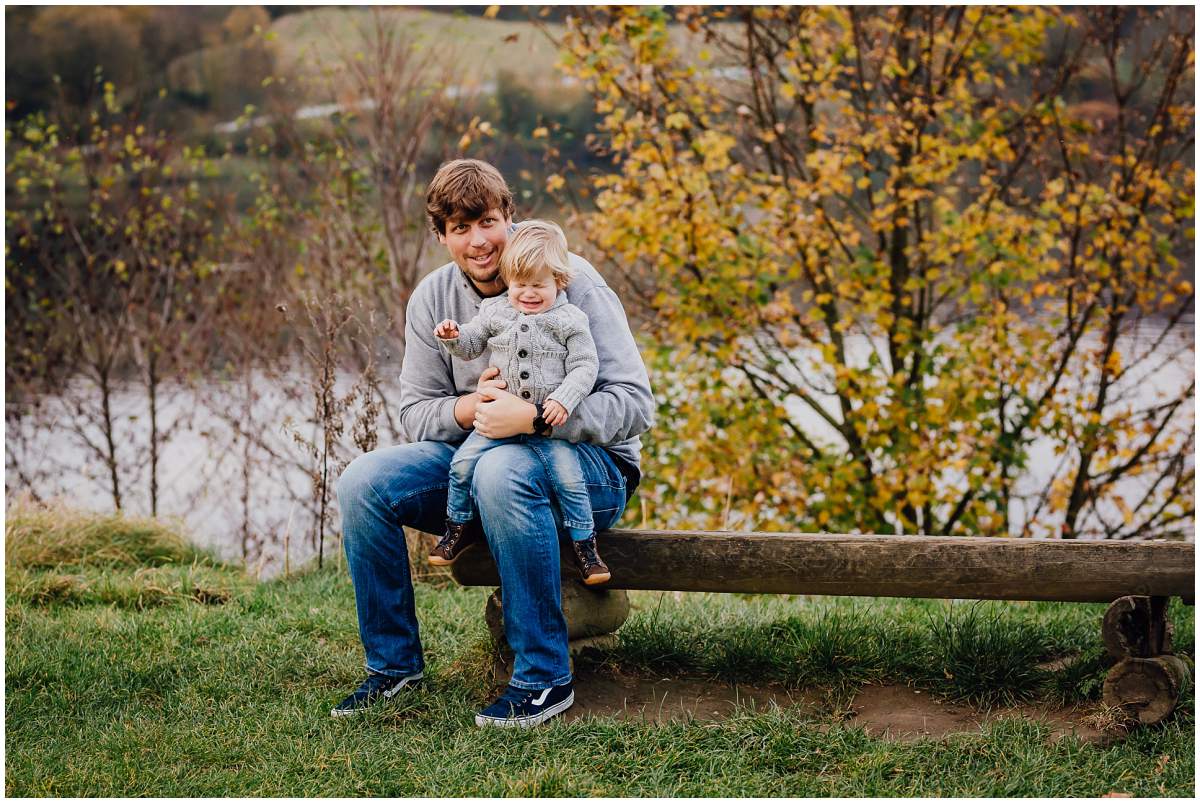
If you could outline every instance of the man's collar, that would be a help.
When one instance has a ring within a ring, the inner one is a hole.
[[[453,264],[462,278],[465,284],[479,299],[483,300],[500,296],[507,292],[507,288],[503,288],[498,292],[491,295],[484,295],[479,289],[471,277],[455,262]]]

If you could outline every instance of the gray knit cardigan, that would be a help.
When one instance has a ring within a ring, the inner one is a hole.
[[[463,360],[476,359],[489,345],[491,350],[490,364],[499,368],[508,391],[531,403],[541,404],[550,399],[556,400],[570,413],[590,394],[596,382],[599,365],[596,346],[591,334],[588,317],[580,308],[568,303],[566,293],[560,292],[551,307],[542,312],[531,314],[520,312],[512,306],[506,294],[482,301],[476,318],[465,324],[460,324],[458,338],[438,339],[448,351]]]

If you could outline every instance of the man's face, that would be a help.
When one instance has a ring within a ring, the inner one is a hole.
[[[489,285],[498,289],[504,287],[499,278],[498,261],[507,239],[511,221],[498,209],[490,209],[477,219],[449,218],[445,226],[445,233],[438,235],[440,242],[446,246],[452,258],[480,289],[487,289]]]

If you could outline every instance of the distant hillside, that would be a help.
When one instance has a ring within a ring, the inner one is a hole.
[[[422,46],[431,49],[458,70],[460,83],[475,85],[493,83],[501,70],[512,73],[519,82],[531,87],[544,86],[550,80],[557,82],[559,74],[555,68],[558,53],[552,42],[530,22],[498,20],[404,8],[380,11],[387,18],[398,20],[404,33]],[[345,55],[354,55],[372,29],[372,10],[322,8],[285,16],[274,21],[270,29],[276,36],[278,68],[284,74],[317,76],[340,62]],[[564,25],[550,22],[546,27],[556,36],[561,35]]]

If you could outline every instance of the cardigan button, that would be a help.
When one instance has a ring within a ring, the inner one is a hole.
[[[522,397],[528,399],[531,395],[530,391],[525,390],[527,391],[522,391]]]
[[[527,371],[524,371],[520,372],[520,378],[523,379],[528,379],[529,377],[529,372]]]
[[[518,357],[521,358],[526,358],[528,355],[526,350],[522,349],[522,350],[518,351]]]

